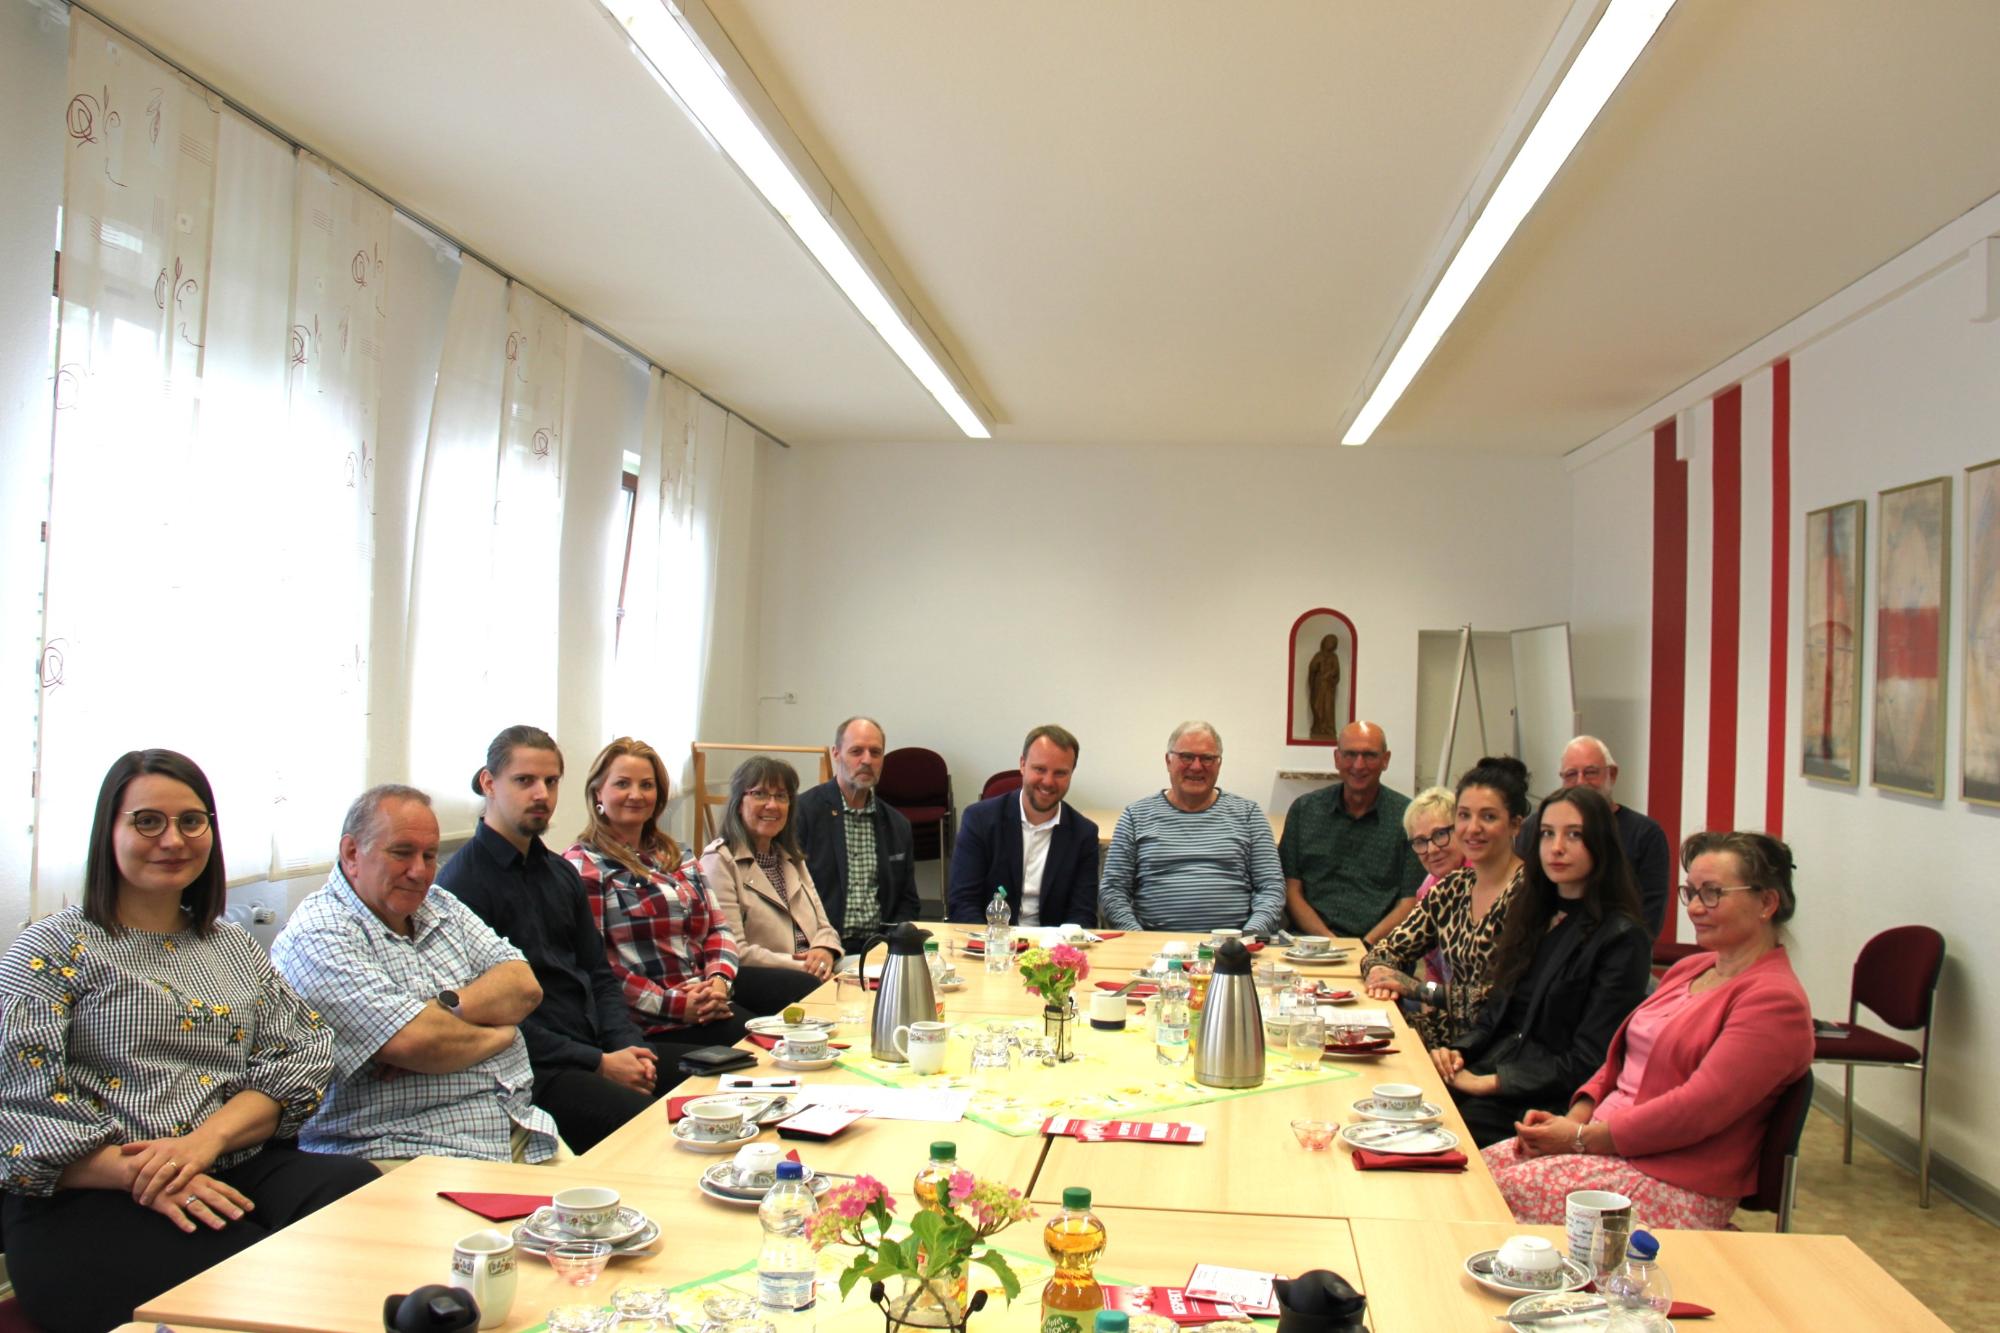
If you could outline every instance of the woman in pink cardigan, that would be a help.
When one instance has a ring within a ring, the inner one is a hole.
[[[1560,1225],[1569,1191],[1607,1189],[1632,1198],[1635,1215],[1651,1228],[1723,1229],[1743,1197],[1753,1192],[1767,1121],[1781,1092],[1809,1068],[1814,1046],[1809,1004],[1776,933],[1795,910],[1791,855],[1786,845],[1761,833],[1696,833],[1681,849],[1686,881],[1680,889],[1698,944],[1708,950],[1677,963],[1613,1037],[1604,1066],[1576,1093],[1566,1117],[1531,1109],[1513,1139],[1488,1147],[1483,1155],[1517,1221]]]

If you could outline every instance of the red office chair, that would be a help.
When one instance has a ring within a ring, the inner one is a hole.
[[[949,772],[942,755],[923,747],[903,747],[885,754],[877,795],[904,815],[913,826],[914,859],[950,860],[950,827],[955,814]]]
[[[1782,1092],[1771,1114],[1760,1156],[1756,1191],[1738,1204],[1743,1210],[1776,1213],[1776,1231],[1789,1232],[1794,1198],[1797,1164],[1804,1126],[1810,1110],[1814,1081],[1810,1069]]]
[[[1919,1127],[1918,1164],[1920,1208],[1930,1207],[1930,1155],[1928,1113],[1928,1070],[1935,994],[1945,954],[1945,940],[1939,932],[1927,926],[1902,926],[1882,932],[1865,943],[1853,968],[1848,1018],[1840,1035],[1815,1035],[1815,1062],[1845,1064],[1843,1163],[1852,1161],[1854,1069],[1858,1066],[1908,1069],[1919,1073]],[[1922,1029],[1922,1049],[1857,1023],[1860,1006],[1865,1006],[1892,1028],[1905,1031]]]
[[[1006,792],[1018,791],[1023,784],[1018,768],[997,772],[988,778],[982,788],[980,799],[985,800]]]

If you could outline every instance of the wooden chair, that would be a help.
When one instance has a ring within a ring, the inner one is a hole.
[[[718,752],[732,752],[766,754],[817,754],[819,763],[818,782],[823,783],[832,779],[831,756],[825,747],[764,744],[719,743],[695,741],[692,746],[693,792],[695,803],[695,831],[694,848],[697,853],[719,834],[719,821],[712,812],[727,803],[727,795],[712,793],[707,779],[706,754]]]

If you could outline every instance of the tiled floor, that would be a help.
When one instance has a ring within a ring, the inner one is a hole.
[[[1792,1227],[1794,1232],[1845,1234],[1956,1331],[1987,1330],[2000,1324],[1993,1295],[1991,1259],[2000,1249],[2000,1231],[1933,1189],[1931,1209],[1917,1207],[1916,1179],[1857,1136],[1852,1166],[1840,1162],[1841,1130],[1838,1118],[1816,1112],[1809,1115],[1801,1155]],[[1738,1213],[1735,1223],[1745,1231],[1773,1231],[1775,1220],[1771,1214]]]

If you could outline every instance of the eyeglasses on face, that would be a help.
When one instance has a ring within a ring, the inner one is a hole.
[[[1719,906],[1722,896],[1727,893],[1748,892],[1758,891],[1757,886],[1738,886],[1718,885],[1698,887],[1684,882],[1679,888],[1680,899],[1685,904],[1691,904],[1698,898],[1704,907],[1711,909]]]
[[[783,804],[789,804],[791,799],[790,794],[782,789],[773,790],[769,789],[758,788],[747,791],[745,795],[748,799],[758,802],[771,802]]]
[[[1561,782],[1566,786],[1575,786],[1581,784],[1593,784],[1605,777],[1609,770],[1600,766],[1590,766],[1581,768],[1570,768],[1561,770],[1558,775]]]
[[[1184,751],[1169,751],[1169,756],[1184,766],[1190,767],[1218,765],[1222,757],[1219,753],[1213,754]]]
[[[1383,757],[1382,752],[1369,749],[1351,749],[1342,747],[1336,750],[1337,757],[1351,762],[1374,763],[1381,761]]]
[[[136,833],[147,838],[157,838],[163,835],[170,821],[183,838],[194,839],[206,835],[211,829],[212,813],[196,809],[185,810],[171,818],[159,810],[147,808],[130,811],[128,816]]]
[[[1454,832],[1454,827],[1448,824],[1441,826],[1428,835],[1418,835],[1411,838],[1409,846],[1420,855],[1427,849],[1442,849],[1448,844]]]

